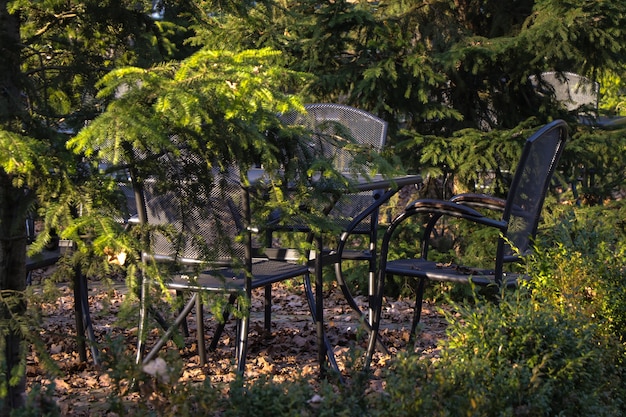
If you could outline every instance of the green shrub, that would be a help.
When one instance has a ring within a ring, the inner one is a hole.
[[[525,290],[505,293],[499,303],[482,303],[469,307],[454,305],[460,318],[451,313],[448,317],[450,324],[447,340],[441,343],[441,358],[431,361],[412,354],[404,354],[397,358],[386,374],[387,387],[386,396],[379,397],[381,404],[375,407],[381,416],[392,415],[465,416],[541,416],[552,415],[585,416],[619,415],[625,410],[622,402],[621,371],[616,359],[620,357],[620,346],[602,332],[599,326],[583,317],[564,313],[550,304],[537,300]]]
[[[381,402],[374,407],[381,415],[473,415],[480,416],[521,415],[538,416],[550,415],[585,416],[622,415],[626,409],[623,391],[626,324],[626,237],[623,225],[624,203],[616,202],[604,207],[553,207],[548,211],[541,240],[526,267],[532,278],[527,287],[511,292],[503,292],[498,302],[488,302],[476,296],[475,302],[460,304],[449,301],[454,308],[447,316],[449,323],[448,338],[440,344],[441,357],[433,361],[410,354],[399,355],[385,375],[387,386],[386,395],[376,398]]]
[[[35,385],[28,394],[26,400],[24,407],[13,410],[10,416],[13,417],[56,417],[61,415],[60,409],[54,400],[54,385],[51,384],[46,386]]]
[[[623,342],[626,341],[626,254],[626,231],[624,220],[626,213],[626,202],[620,201],[603,206],[595,207],[560,208],[547,222],[550,229],[536,249],[532,261],[532,267],[535,271],[532,283],[533,290],[537,297],[541,296],[548,302],[565,310],[569,310],[571,314],[583,314],[589,319],[600,323]]]
[[[435,359],[421,357],[413,353],[403,353],[394,358],[380,376],[384,384],[384,392],[369,392],[369,375],[359,371],[359,351],[355,350],[345,385],[333,380],[311,382],[303,377],[290,378],[284,382],[275,382],[268,377],[255,380],[237,380],[229,386],[215,386],[209,383],[181,383],[182,362],[177,352],[171,349],[164,356],[165,372],[151,375],[136,365],[123,340],[110,339],[103,350],[102,365],[111,378],[115,393],[109,400],[109,410],[122,415],[195,416],[383,416],[617,416],[626,413],[626,373],[626,235],[623,224],[625,203],[617,202],[603,207],[550,207],[534,253],[525,266],[532,280],[516,291],[493,292],[484,296],[476,289],[464,285],[468,299],[451,297],[451,289],[432,286],[433,297],[444,297],[451,308],[445,310],[449,325],[446,339],[439,344],[441,355]],[[19,415],[58,415],[50,391],[32,390],[28,405]],[[134,381],[144,401],[126,401],[130,381]]]
[[[254,383],[245,383],[240,379],[231,384],[229,397],[225,399],[223,407],[225,417],[253,417],[305,416],[312,415],[309,404],[314,395],[313,390],[301,379],[294,382],[284,383],[273,383],[266,379],[262,379]]]

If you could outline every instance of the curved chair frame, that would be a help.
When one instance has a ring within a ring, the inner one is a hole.
[[[537,130],[526,142],[506,200],[482,194],[462,194],[447,200],[422,199],[410,203],[404,211],[393,220],[382,238],[374,308],[374,319],[369,342],[366,362],[369,367],[379,332],[385,279],[393,274],[418,279],[418,285],[411,332],[412,337],[420,320],[424,289],[428,280],[475,284],[483,286],[493,285],[509,287],[517,285],[519,279],[527,279],[524,275],[504,272],[505,264],[519,261],[521,256],[529,251],[531,242],[536,233],[545,196],[568,136],[568,129],[565,121],[557,120]],[[465,266],[441,264],[427,259],[431,233],[436,223],[444,216],[461,219],[499,231],[493,269],[474,268]],[[418,215],[428,216],[422,242],[422,252],[419,258],[388,260],[390,244],[395,231],[407,220]],[[500,218],[491,218],[482,213],[486,209],[502,213]]]

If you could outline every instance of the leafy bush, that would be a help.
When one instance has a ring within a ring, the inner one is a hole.
[[[576,185],[577,189],[576,197],[582,202],[590,205],[599,204],[618,197],[622,193],[626,177],[626,155],[621,151],[626,144],[626,137],[624,133],[623,124],[618,124],[614,126],[600,129],[588,126],[578,126],[571,130],[569,139],[560,162],[559,171],[566,176],[570,183]]]
[[[526,267],[531,279],[526,287],[515,291],[501,293],[498,302],[488,302],[476,295],[474,302],[461,304],[449,301],[454,308],[447,316],[449,323],[448,338],[440,344],[441,358],[431,361],[410,353],[399,356],[385,375],[388,396],[381,396],[375,408],[382,415],[575,415],[622,415],[626,409],[623,401],[624,359],[626,334],[626,235],[623,220],[626,203],[614,202],[601,207],[552,206],[548,209],[535,254],[528,261]]]
[[[528,285],[515,291],[496,292],[496,300],[481,298],[476,291],[468,304],[447,300],[453,311],[445,314],[449,322],[447,338],[439,344],[441,356],[434,360],[411,353],[399,354],[380,375],[385,387],[382,393],[368,391],[370,375],[358,371],[358,358],[347,371],[350,375],[345,385],[330,379],[314,383],[303,377],[290,378],[287,382],[275,382],[267,378],[254,381],[235,380],[229,387],[178,382],[181,370],[180,358],[174,353],[163,361],[165,371],[150,375],[135,365],[122,341],[109,340],[102,359],[116,389],[116,395],[110,398],[110,410],[125,415],[137,415],[304,416],[385,416],[389,415],[472,416],[617,416],[626,413],[625,365],[626,293],[625,284],[626,236],[622,222],[626,203],[617,202],[604,207],[551,207],[547,212],[536,254],[529,259],[526,267],[532,278]],[[50,403],[45,397],[52,394],[34,390],[22,415],[35,415]],[[130,380],[135,380],[145,401],[128,403],[125,398]]]
[[[624,93],[626,78],[624,77],[616,71],[611,71],[609,70],[602,74],[599,79],[600,85],[600,92],[601,98],[599,104],[599,109],[603,112],[612,115],[626,115],[626,98]]]
[[[604,336],[600,327],[583,316],[569,315],[535,297],[525,290],[519,290],[513,293],[504,293],[499,303],[477,303],[480,307],[455,305],[461,319],[448,313],[449,324],[448,339],[441,344],[442,357],[432,362],[412,354],[405,354],[398,357],[386,374],[387,395],[379,398],[381,402],[376,408],[380,415],[479,416],[618,415],[625,410],[621,400],[621,370],[615,363],[621,351],[611,338]]]
[[[311,415],[305,411],[310,400],[314,395],[313,389],[301,380],[287,384],[272,383],[267,380],[263,380],[253,384],[246,384],[240,379],[231,384],[230,395],[223,406],[225,417],[268,416],[294,416]]]
[[[54,385],[52,384],[46,386],[36,385],[28,394],[25,406],[15,410],[11,413],[11,417],[56,417],[61,415],[60,409],[54,400]]]
[[[327,379],[320,382],[316,388],[306,379],[302,377],[284,382],[274,382],[267,378],[262,378],[256,381],[246,383],[239,378],[230,385],[230,394],[221,405],[225,417],[236,416],[236,417],[251,416],[257,417],[302,416],[332,417],[339,416],[365,416],[371,414],[370,405],[364,393],[369,383],[369,376],[365,373],[355,371],[349,383],[340,383],[333,379]]]
[[[623,342],[626,341],[626,265],[626,227],[623,219],[626,214],[626,201],[616,201],[604,206],[590,207],[558,207],[545,222],[550,231],[544,234],[543,239],[533,258],[534,267],[539,271],[532,282],[535,293],[542,296],[550,303],[586,316],[591,320],[598,321]]]

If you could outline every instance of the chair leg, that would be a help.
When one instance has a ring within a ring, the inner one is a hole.
[[[217,347],[220,338],[225,328],[226,323],[229,317],[229,313],[228,309],[225,309],[223,315],[223,321],[218,323],[213,337],[209,346],[209,351],[214,351]],[[230,306],[234,305],[237,296],[234,292],[230,294],[228,302]]]
[[[189,330],[187,321],[186,320],[182,322],[181,326],[181,330],[183,334],[185,337],[189,337]],[[182,291],[176,291],[176,294],[179,299],[179,300],[183,300],[183,296],[184,296]],[[182,311],[182,308],[181,308],[179,312]]]
[[[419,280],[418,287],[416,293],[416,300],[414,310],[413,318],[411,326],[411,331],[409,337],[409,344],[412,344],[414,342],[416,330],[421,318],[422,305],[423,301],[424,290],[425,290],[426,279],[422,278]]]
[[[167,342],[172,336],[176,330],[186,318],[196,304],[196,298],[199,296],[195,291],[192,296],[174,322],[161,337],[157,342],[150,352],[141,360],[141,357],[139,355],[139,363],[146,363],[154,359],[158,353],[158,352]]]
[[[79,288],[80,296],[78,302],[80,303],[81,317],[83,325],[83,334],[86,333],[90,348],[94,365],[99,366],[99,353],[90,314],[88,299],[87,277],[83,273],[78,272],[76,277]]]
[[[143,355],[145,348],[145,330],[147,323],[147,314],[148,306],[147,297],[149,290],[149,285],[148,280],[142,277],[142,281],[139,295],[140,301],[139,315],[138,334],[137,348],[136,359],[136,364],[141,364]]]
[[[201,294],[197,294],[196,301],[196,324],[197,340],[197,344],[199,359],[200,366],[204,366],[206,363],[206,353],[204,337],[204,314],[203,307],[202,298]],[[183,320],[183,323],[186,323],[186,320]]]
[[[264,328],[268,335],[271,331],[271,318],[272,296],[272,289],[271,285],[264,286],[264,295],[265,299],[264,308]]]
[[[337,282],[346,300],[350,306],[359,316],[362,320],[367,332],[370,333],[372,328],[373,320],[373,307],[375,279],[375,272],[370,272],[369,285],[370,286],[369,293],[369,315],[366,315],[359,307],[353,297],[344,279],[340,263],[341,262],[335,263],[335,273]],[[387,355],[390,353],[380,338],[377,338],[377,345],[380,350]]]
[[[238,331],[236,343],[236,351],[237,373],[243,376],[245,372],[246,359],[248,342],[249,324],[249,314],[244,314],[242,318],[238,320]]]
[[[314,315],[316,324],[318,353],[318,360],[320,368],[320,374],[323,378],[326,373],[325,360],[333,355],[332,349],[328,349],[324,326],[323,311],[323,264],[321,255],[323,246],[322,237],[316,237],[318,252],[315,261],[315,313]]]
[[[382,265],[378,273],[375,291],[373,293],[373,297],[374,301],[370,304],[373,311],[372,318],[372,328],[370,332],[364,366],[365,371],[369,369],[376,347],[378,341],[382,310],[382,303],[384,290],[385,280],[387,276],[384,271],[384,265]]]
[[[74,297],[74,311],[78,346],[79,356],[82,363],[87,361],[85,337],[85,325],[83,317],[83,308],[80,280],[81,282],[80,272],[76,270],[74,273],[73,287]]]
[[[315,324],[317,325],[316,302],[316,298],[313,292],[312,286],[310,278],[305,278],[304,283],[305,292],[310,312]],[[331,344],[327,336],[324,331],[323,342],[331,368],[339,374],[339,367],[334,356]],[[322,358],[320,364],[321,367],[323,364],[324,358]]]

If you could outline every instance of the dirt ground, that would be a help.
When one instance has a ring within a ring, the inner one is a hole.
[[[27,385],[29,390],[36,384],[46,384],[53,380],[55,384],[54,397],[64,416],[116,415],[107,411],[107,396],[113,392],[112,380],[107,370],[94,366],[90,353],[87,362],[80,361],[77,349],[73,292],[69,285],[58,284],[59,296],[52,302],[42,302],[36,307],[40,310],[42,319],[40,335],[48,352],[61,370],[61,376],[52,377],[44,371],[41,357],[33,349],[27,357]],[[262,295],[253,296],[250,340],[245,378],[255,378],[261,375],[269,375],[277,381],[283,381],[298,375],[314,377],[318,375],[316,333],[300,286],[276,285],[273,291],[274,299],[271,334],[267,335],[263,330],[262,311]],[[137,331],[135,326],[119,321],[118,316],[127,292],[122,281],[111,286],[91,281],[89,292],[89,300],[96,339],[106,349],[105,339],[114,338],[121,339],[123,346],[131,355],[135,350]],[[190,337],[185,340],[185,348],[180,354],[185,359],[179,382],[199,382],[209,378],[215,384],[230,382],[234,377],[232,363],[233,355],[234,325],[228,325],[217,350],[208,354],[208,364],[200,367],[195,342],[195,324],[192,313],[189,320]],[[358,320],[337,289],[328,289],[325,299],[325,317],[328,337],[335,347],[334,351],[342,371],[360,332]],[[414,303],[410,299],[386,300],[382,333],[385,343],[392,355],[407,348],[408,334]],[[437,356],[436,344],[445,334],[446,323],[433,306],[425,305],[422,316],[423,329],[416,346],[422,355]],[[389,357],[377,353],[373,365],[374,373],[388,362]],[[214,320],[206,313],[205,324],[207,338],[211,336]],[[32,283],[36,291],[46,275],[43,270],[44,277]],[[366,304],[363,296],[356,299],[363,308]],[[140,400],[136,393],[129,401]],[[176,349],[171,343],[163,349]]]

